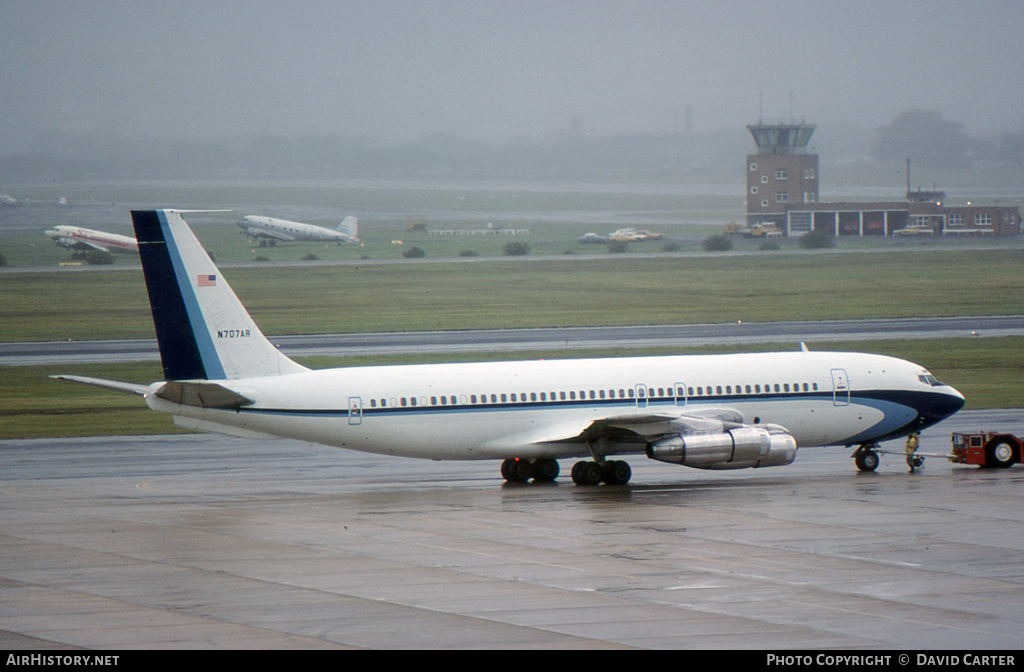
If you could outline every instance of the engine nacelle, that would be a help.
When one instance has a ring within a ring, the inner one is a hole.
[[[650,459],[704,469],[731,469],[788,465],[794,461],[797,449],[795,438],[786,432],[772,432],[762,427],[737,427],[721,433],[666,437],[649,445],[645,452]]]

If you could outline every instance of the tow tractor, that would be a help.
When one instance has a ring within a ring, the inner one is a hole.
[[[876,444],[861,445],[853,454],[857,467],[862,471],[873,471],[878,468],[880,454],[903,454],[912,473],[917,468],[923,466],[925,457],[935,457],[947,459],[953,463],[978,465],[984,468],[1008,468],[1013,465],[1021,463],[1024,455],[1024,439],[1015,435],[1003,432],[971,432],[965,433],[955,432],[951,434],[952,450],[949,454],[935,453],[926,453],[918,451],[919,434],[908,435],[905,452],[883,450]]]

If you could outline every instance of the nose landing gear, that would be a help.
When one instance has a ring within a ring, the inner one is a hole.
[[[873,472],[879,467],[880,460],[877,443],[863,444],[854,452],[852,456],[858,469],[862,472]]]
[[[873,472],[878,468],[880,461],[880,453],[890,451],[882,451],[877,443],[867,443],[859,446],[852,456],[858,469],[863,472]],[[909,434],[906,443],[906,461],[911,473],[924,465],[924,456],[917,452],[919,444],[919,433]]]

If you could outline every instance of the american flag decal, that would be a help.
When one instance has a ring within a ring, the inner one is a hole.
[[[216,286],[216,275],[207,275],[203,274],[197,276],[197,287],[209,287]]]

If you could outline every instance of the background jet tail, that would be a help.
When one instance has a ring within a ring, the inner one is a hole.
[[[354,241],[358,241],[358,225],[357,227],[358,222],[357,218],[353,216],[346,216],[339,224],[336,228],[337,231],[351,237]]]
[[[131,211],[137,239],[166,380],[219,380],[288,374],[307,370],[282,354],[265,338],[177,210]]]

